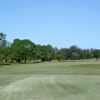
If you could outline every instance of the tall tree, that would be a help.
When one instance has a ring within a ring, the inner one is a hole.
[[[34,47],[35,49],[35,44],[30,41],[31,40],[25,39],[23,40],[15,39],[12,45],[11,44],[12,55],[12,59],[14,59],[18,62],[20,63],[23,59],[25,64],[26,62],[26,60],[33,59],[34,54],[35,52]]]
[[[0,35],[0,62],[2,63],[5,58],[5,53],[7,40],[6,42],[6,34],[5,34],[1,32]]]
[[[2,48],[6,47],[6,34],[2,33],[0,33],[0,48]]]
[[[94,59],[95,57],[97,61],[100,56],[100,50],[98,49],[94,49],[92,52],[92,53],[94,57]]]

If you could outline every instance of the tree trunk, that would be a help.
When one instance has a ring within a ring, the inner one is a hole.
[[[24,62],[26,65],[26,59],[25,57]]]

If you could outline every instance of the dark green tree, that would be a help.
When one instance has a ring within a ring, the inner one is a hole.
[[[98,49],[94,49],[92,52],[92,53],[94,57],[94,59],[95,57],[97,61],[100,56],[100,50]]]
[[[25,64],[27,60],[32,60],[35,54],[35,50],[34,47],[35,49],[35,44],[31,42],[31,41],[27,39],[23,40],[15,39],[12,45],[11,44],[12,55],[12,59],[16,60],[17,62],[21,63],[21,61],[24,61]]]

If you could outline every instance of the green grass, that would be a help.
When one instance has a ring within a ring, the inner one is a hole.
[[[100,63],[95,61],[83,62],[79,61],[77,62],[55,62],[47,63],[49,62],[44,63],[34,64],[26,64],[19,65],[21,64],[14,65],[0,66],[0,100],[100,100]]]

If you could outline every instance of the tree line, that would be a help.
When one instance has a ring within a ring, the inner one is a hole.
[[[63,61],[72,60],[89,59],[94,59],[98,60],[98,59],[100,56],[100,50],[98,49],[84,49],[77,47],[79,46],[74,45],[68,48],[60,48],[60,49],[56,47],[52,47],[54,46],[47,44],[49,45],[41,45],[33,43],[31,40],[27,39],[22,39],[24,40],[19,39],[15,39],[14,38],[13,43],[9,43],[6,39],[6,34],[2,33],[0,33],[0,63],[19,63],[36,62],[41,62],[54,60]]]

